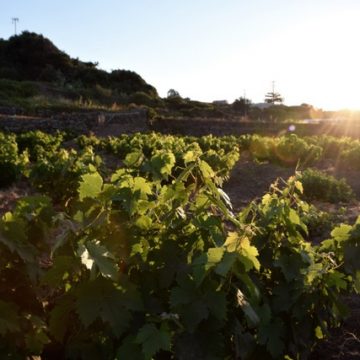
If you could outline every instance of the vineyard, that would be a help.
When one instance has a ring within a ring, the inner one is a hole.
[[[154,133],[102,138],[94,136],[74,136],[61,132],[50,135],[37,130],[20,134],[0,133],[0,331],[0,352],[3,359],[110,359],[179,360],[332,359],[323,346],[352,312],[351,303],[359,303],[360,281],[360,183],[360,140],[327,136],[299,137],[294,134],[277,137],[253,135],[215,137],[171,136]],[[359,315],[354,326],[333,359],[360,359]],[[338,174],[353,174],[345,179]],[[265,181],[270,176],[271,184]]]

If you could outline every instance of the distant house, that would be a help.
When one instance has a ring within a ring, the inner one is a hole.
[[[215,100],[212,102],[214,105],[223,106],[228,105],[228,101],[226,100]]]

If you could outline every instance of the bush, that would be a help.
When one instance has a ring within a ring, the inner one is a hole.
[[[0,269],[0,305],[2,325],[0,336],[0,351],[12,359],[24,359],[36,356],[46,359],[167,359],[306,359],[314,343],[326,335],[331,327],[338,325],[344,314],[341,295],[354,289],[354,279],[359,280],[358,245],[359,226],[343,226],[332,232],[333,238],[320,244],[321,249],[305,241],[302,234],[307,231],[300,215],[307,211],[307,204],[299,199],[301,184],[292,178],[282,192],[273,185],[271,193],[264,196],[260,205],[254,204],[236,217],[230,212],[208,174],[209,169],[191,165],[171,184],[163,185],[138,176],[131,176],[124,168],[113,175],[111,181],[104,184],[100,175],[95,173],[82,176],[77,199],[69,211],[66,205],[61,211],[52,207],[50,198],[40,196],[21,199],[14,211],[0,219],[0,249],[4,265]],[[201,180],[196,184],[188,183],[188,177]]]
[[[301,139],[296,134],[292,134],[288,136],[281,137],[276,146],[275,151],[275,156],[280,162],[285,165],[294,165],[298,162],[301,162],[302,165],[307,165],[312,164],[316,161],[320,159],[322,151],[321,147],[314,145],[308,145],[305,140]]]
[[[322,148],[316,145],[310,144],[295,134],[290,134],[290,135],[279,137],[278,138],[264,137],[258,135],[248,136],[241,136],[239,140],[241,147],[245,149],[248,148],[252,155],[259,160],[266,160],[278,163],[285,166],[293,166],[299,163],[306,165],[312,164],[321,158]]]
[[[13,135],[6,135],[0,132],[0,188],[7,187],[9,186],[19,178],[22,170],[27,160],[26,154],[20,156],[18,153],[18,147],[16,141],[16,137]]]
[[[17,143],[19,148],[19,152],[22,152],[26,150],[29,154],[31,161],[35,161],[40,157],[47,154],[51,153],[57,150],[62,142],[65,134],[59,132],[55,135],[51,135],[38,130],[35,130],[24,133],[17,135]]]
[[[340,158],[340,164],[344,166],[345,167],[354,169],[359,170],[360,168],[360,143],[355,143],[350,149],[342,151]]]
[[[304,140],[310,145],[315,145],[320,146],[323,150],[322,157],[326,159],[338,159],[343,151],[348,149],[353,146],[354,141],[350,138],[344,137],[340,138],[327,135],[323,135],[321,136],[315,136],[305,137]]]
[[[338,180],[334,177],[326,174],[318,170],[312,169],[307,169],[299,175],[299,180],[302,182],[304,190],[304,194],[307,198],[312,199],[316,199],[330,202],[335,203],[342,201],[346,202],[350,200],[354,195],[352,190],[350,186],[346,183],[345,179]]]
[[[74,150],[69,151],[62,149],[52,153],[46,157],[42,157],[35,163],[30,172],[29,176],[31,184],[37,189],[43,193],[50,196],[55,202],[64,202],[75,195],[81,176],[85,174],[94,172],[101,163],[101,159],[97,156],[94,155],[91,147],[85,149],[79,154]]]
[[[273,159],[273,155],[275,146],[275,139],[267,137],[263,137],[256,135],[254,135],[251,140],[250,144],[249,149],[253,157],[260,161]]]
[[[150,107],[155,106],[157,102],[155,98],[144,92],[136,92],[129,97],[129,102],[138,105],[145,105]]]

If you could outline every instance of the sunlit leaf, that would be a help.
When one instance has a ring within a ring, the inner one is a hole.
[[[103,180],[101,176],[97,172],[89,174],[86,174],[81,177],[82,181],[80,183],[79,190],[78,188],[79,195],[79,199],[82,200],[87,197],[93,198],[97,196],[101,191],[102,190]]]

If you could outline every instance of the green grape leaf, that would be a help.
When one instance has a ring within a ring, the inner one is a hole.
[[[236,261],[238,255],[233,252],[225,252],[220,262],[216,265],[215,270],[216,273],[221,276],[226,277],[232,267]]]
[[[194,153],[195,152],[190,150],[186,152],[183,156],[184,163],[187,164],[191,162],[193,162],[197,160],[198,156],[198,154]]]
[[[219,247],[217,248],[212,248],[208,249],[207,253],[202,254],[193,261],[193,265],[194,279],[198,286],[201,284],[209,270],[217,265],[221,260],[223,256],[224,252],[224,247]]]
[[[141,194],[151,195],[152,194],[151,183],[146,180],[145,178],[141,177],[135,177],[131,185],[132,189],[133,192],[138,191],[140,191]]]
[[[314,280],[323,275],[323,264],[319,263],[314,263],[309,266],[307,270],[306,275],[307,284],[311,284],[315,281]]]
[[[314,331],[315,333],[316,338],[319,339],[323,339],[324,337],[322,330],[320,326],[317,326]]]
[[[328,285],[332,287],[333,286],[337,288],[337,289],[341,289],[346,290],[347,286],[346,275],[340,272],[335,270],[331,270],[327,275],[327,281]]]
[[[141,163],[144,157],[142,151],[136,151],[127,154],[123,162],[125,166],[130,167],[139,166]]]
[[[351,273],[356,273],[356,271],[360,270],[360,263],[359,259],[360,255],[360,237],[355,235],[354,232],[352,235],[352,239],[344,243],[344,255],[345,269]]]
[[[92,269],[94,263],[98,268],[101,273],[104,277],[108,277],[115,281],[118,279],[119,273],[119,269],[113,257],[106,248],[105,246],[101,245],[99,241],[87,241],[83,247],[83,245],[79,246],[80,255],[83,263],[87,266],[88,269]]]
[[[210,291],[206,293],[205,298],[206,303],[211,314],[213,314],[218,320],[222,320],[223,322],[226,318],[227,308],[226,294],[222,291]]]
[[[41,354],[45,345],[51,342],[46,333],[46,327],[42,319],[38,317],[33,315],[29,315],[28,319],[29,319],[31,323],[32,331],[26,333],[25,338],[26,347],[29,352],[37,354]]]
[[[111,183],[116,183],[114,182],[120,181],[123,176],[126,176],[126,170],[123,168],[116,170],[116,172],[112,174],[110,179]]]
[[[173,167],[174,167],[176,160],[174,155],[172,152],[168,152],[164,150],[152,156],[150,160],[150,168],[153,174],[157,177],[164,178],[162,177],[167,178],[171,173]]]
[[[334,228],[331,233],[331,235],[336,241],[340,242],[344,241],[348,239],[351,231],[352,230],[352,226],[345,224],[343,224],[339,226]]]
[[[152,219],[148,216],[144,215],[142,215],[135,221],[135,225],[141,229],[143,230],[147,230],[151,228],[152,223]]]
[[[228,252],[237,252],[240,247],[242,239],[237,232],[229,232],[225,242],[224,245],[224,246]]]
[[[289,214],[289,218],[290,222],[296,225],[300,225],[301,223],[300,218],[296,211],[295,210],[291,208]]]
[[[207,179],[213,178],[215,175],[214,171],[213,170],[207,162],[203,160],[201,160],[199,164],[199,168],[204,178]]]
[[[17,306],[14,304],[10,303],[0,300],[0,335],[4,335],[9,332],[13,332],[20,331],[19,324],[19,319],[17,313]]]
[[[268,194],[265,194],[262,198],[262,205],[267,206],[269,206],[271,202],[273,199],[271,195],[267,193]]]
[[[259,327],[259,334],[258,338],[260,343],[266,345],[267,350],[269,351],[273,358],[279,359],[284,351],[285,347],[283,339],[285,334],[285,328],[280,319],[276,318],[274,321],[262,324]]]
[[[50,311],[49,329],[54,338],[61,343],[63,341],[66,331],[70,326],[69,322],[71,313],[75,308],[75,304],[73,298],[69,296],[63,296],[59,303],[55,305],[55,307]]]
[[[64,282],[71,272],[74,266],[74,258],[70,256],[57,256],[54,260],[53,266],[47,271],[42,279],[42,284],[50,285],[55,287]]]
[[[179,309],[180,318],[183,322],[186,328],[190,333],[194,332],[196,328],[200,323],[202,321],[208,318],[209,314],[209,309],[207,305],[203,299],[198,299],[193,302],[185,306],[180,310]]]
[[[136,337],[132,335],[128,335],[122,342],[122,345],[118,348],[117,353],[116,359],[114,360],[124,360],[128,359],[135,360],[144,360],[144,356],[140,345],[136,343]]]
[[[240,253],[239,259],[242,262],[244,266],[246,271],[248,271],[255,267],[256,271],[260,269],[260,263],[257,257],[259,254],[257,248],[251,245],[249,240],[246,236],[242,239]]]
[[[136,343],[141,344],[143,353],[146,360],[150,360],[159,350],[163,350],[170,351],[171,345],[171,336],[169,331],[166,326],[162,325],[160,329],[153,324],[145,324],[139,331],[136,337]]]
[[[110,325],[115,335],[120,336],[126,329],[130,323],[131,316],[129,312],[125,307],[121,306],[123,299],[122,292],[114,287],[111,282],[103,278],[98,278],[95,280],[82,284],[78,290],[78,294],[76,302],[76,308],[82,322],[87,327],[90,325],[99,317],[106,323]]]
[[[176,287],[172,288],[170,296],[170,302],[173,308],[174,307],[184,304],[188,304],[195,300],[196,296],[197,295],[195,285],[193,288],[189,287],[179,286],[180,287]]]
[[[299,181],[295,181],[295,187],[302,195],[303,193],[303,186],[301,182]]]
[[[36,262],[36,256],[38,252],[36,248],[28,241],[26,231],[26,226],[25,222],[21,219],[19,219],[11,213],[8,212],[3,215],[3,217],[0,222],[0,242],[8,248],[12,252],[16,252],[23,261],[27,263],[32,263]]]
[[[82,175],[81,180],[78,191],[79,195],[79,199],[82,200],[87,197],[94,198],[99,195],[99,194],[102,190],[103,180],[99,173],[96,172],[94,173]]]
[[[207,254],[207,268],[210,268],[214,266],[220,262],[222,258],[224,253],[224,249],[221,247],[217,247],[219,248],[212,248],[208,249]]]

